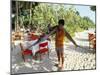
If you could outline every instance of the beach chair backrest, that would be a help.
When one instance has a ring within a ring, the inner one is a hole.
[[[29,33],[29,40],[35,40],[39,38],[39,36],[34,34],[35,33],[31,33],[30,35]]]
[[[88,36],[90,41],[94,39],[95,38],[95,34],[89,33],[88,32]]]
[[[39,46],[40,50],[42,48],[47,48],[48,46],[48,42],[42,42],[44,43],[40,43]]]

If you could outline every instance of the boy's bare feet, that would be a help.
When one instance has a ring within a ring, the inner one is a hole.
[[[63,70],[64,66],[64,65],[62,64],[61,66]]]
[[[63,64],[62,64],[58,66],[58,70],[61,71],[63,70]]]
[[[58,66],[57,62],[54,66],[58,67]]]
[[[61,65],[57,63],[53,66],[59,67],[57,68],[61,67]]]
[[[58,67],[58,71],[62,71],[63,68],[62,67]]]

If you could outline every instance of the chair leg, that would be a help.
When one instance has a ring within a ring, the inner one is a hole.
[[[20,44],[21,51],[22,57],[22,58],[24,61],[25,63],[25,57],[23,53],[24,48],[23,47],[21,43]]]
[[[42,56],[43,55],[39,54],[40,62],[42,60]]]
[[[48,46],[48,53],[47,51],[48,55],[48,59],[49,57],[49,55],[51,51]]]
[[[37,60],[39,58],[39,54],[37,53],[35,53],[35,55],[34,59]]]
[[[25,57],[23,53],[22,52],[22,57],[25,63]]]
[[[48,59],[49,57],[49,51],[47,53],[48,55]]]

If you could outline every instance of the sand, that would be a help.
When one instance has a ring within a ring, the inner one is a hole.
[[[74,40],[82,47],[75,48],[75,47],[71,42],[67,43],[64,44],[64,60],[65,58],[64,66],[63,70],[65,71],[72,70],[80,70],[95,69],[96,67],[96,55],[95,50],[89,49],[89,44],[87,34],[88,33],[86,30],[85,32],[77,33],[75,37],[74,36]],[[25,63],[23,60],[21,56],[20,50],[21,51],[19,46],[17,43],[15,48],[11,48],[13,49],[11,53],[12,61],[11,59],[12,64],[11,62],[12,66],[12,74],[19,73],[30,73],[41,72],[45,72],[58,71],[57,67],[53,65],[55,65],[56,62],[57,64],[57,57],[55,49],[54,43],[52,40],[51,45],[51,49],[49,53],[49,58],[47,54],[43,55],[42,61],[36,61],[29,56],[25,58],[28,60]]]

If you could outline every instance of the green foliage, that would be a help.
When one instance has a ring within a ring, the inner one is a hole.
[[[96,6],[92,6],[89,8],[93,11],[96,11]]]
[[[74,36],[74,32],[82,31],[87,29],[90,28],[94,28],[95,26],[92,20],[89,18],[85,16],[86,17],[81,17],[79,12],[73,7],[75,6],[65,7],[67,6],[62,4],[58,4],[42,3],[32,3],[32,7],[30,9],[29,5],[30,7],[30,3],[26,3],[25,5],[25,2],[20,2],[20,6],[21,8],[19,13],[20,13],[19,17],[21,18],[18,20],[22,21],[20,23],[26,27],[29,26],[29,23],[31,19],[31,23],[33,26],[34,27],[41,29],[45,32],[47,31],[47,25],[50,24],[53,26],[57,25],[58,24],[58,20],[63,18],[65,21],[65,26],[64,26],[67,31],[73,36]],[[30,10],[32,11],[31,14],[32,14],[30,19]]]

